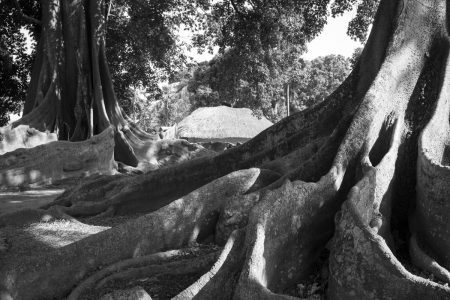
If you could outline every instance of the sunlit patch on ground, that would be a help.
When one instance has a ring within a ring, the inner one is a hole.
[[[52,222],[47,222],[31,224],[31,225],[23,231],[27,233],[38,241],[53,248],[61,247],[82,239],[88,236],[108,229],[109,227],[87,225],[82,223],[64,220],[59,220]]]
[[[9,226],[0,228],[0,236],[5,241],[3,250],[4,258],[8,260],[25,256],[32,256],[41,254],[56,248],[60,248],[77,241],[110,228],[111,227],[89,225],[75,221],[67,220],[57,220],[50,222],[44,222],[34,223],[24,227],[17,227]]]

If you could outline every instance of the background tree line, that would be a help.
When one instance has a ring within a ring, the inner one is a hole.
[[[158,122],[162,125],[171,125],[197,107],[218,105],[226,103],[234,107],[250,107],[256,114],[263,115],[276,122],[286,115],[285,97],[289,85],[290,111],[297,111],[320,101],[341,82],[350,69],[349,61],[336,55],[308,62],[300,58],[306,49],[306,44],[321,31],[329,14],[328,7],[330,1],[310,1],[286,3],[253,1],[248,5],[243,1],[225,1],[211,2],[207,0],[190,1],[182,0],[160,1],[112,0],[107,3],[107,19],[106,50],[115,90],[119,100],[126,113],[148,130]],[[25,28],[31,41],[37,41],[40,24],[29,22],[24,16],[39,19],[40,5],[36,0],[9,0],[0,9],[0,14],[5,21],[0,27],[2,39],[0,75],[4,83],[0,89],[1,125],[6,123],[10,112],[18,113],[25,98],[34,52],[29,50],[22,33]],[[353,38],[363,40],[376,5],[364,6],[362,0],[357,16],[350,25],[349,33]],[[185,53],[192,46],[200,51],[212,51],[214,46],[219,46],[219,54],[209,62],[194,64]],[[188,104],[170,87],[162,88],[160,82],[177,83],[177,92],[181,91],[186,83],[190,94]],[[332,15],[338,15],[349,9],[350,1],[335,1],[331,6]],[[183,28],[196,32],[190,46],[179,39],[179,31]]]
[[[286,116],[287,94],[289,90],[290,112],[296,112],[319,103],[342,82],[349,73],[352,65],[351,60],[339,55],[330,55],[316,58],[310,61],[297,57],[291,60],[285,58],[289,53],[282,53],[278,59],[279,66],[264,74],[252,72],[252,68],[246,67],[253,62],[235,55],[231,49],[222,55],[217,56],[209,62],[200,63],[193,73],[192,77],[188,82],[188,90],[192,93],[190,100],[193,109],[204,106],[213,106],[225,104],[235,107],[249,107],[258,113],[265,115],[273,121],[277,121]]]

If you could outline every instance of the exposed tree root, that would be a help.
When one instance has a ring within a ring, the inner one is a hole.
[[[41,132],[35,129],[28,126],[21,125],[14,128],[10,126],[0,127],[0,155],[3,155],[5,153],[10,152],[19,148],[31,148],[43,144],[49,143],[57,140],[57,135],[53,133],[47,132]]]
[[[161,265],[153,265],[125,270],[115,274],[112,274],[102,279],[96,286],[97,289],[101,288],[112,281],[119,280],[127,280],[149,276],[164,274],[175,275],[204,272],[210,268],[216,260],[218,256],[218,253],[209,253],[211,254],[206,254],[200,257],[192,258],[180,261],[171,262]]]
[[[403,299],[420,299],[424,298],[431,299],[444,299],[449,297],[450,293],[449,288],[412,274],[406,270],[394,255],[384,240],[368,224],[369,220],[360,217],[367,214],[360,211],[364,208],[369,210],[370,206],[360,207],[359,203],[362,199],[362,191],[355,186],[347,201],[343,205],[335,235],[330,261],[330,280],[327,294],[332,299],[384,299],[388,298]]]
[[[75,216],[88,215],[93,215],[101,213],[112,207],[119,213],[151,212],[160,208],[178,198],[186,194],[185,191],[190,189],[186,182],[182,182],[182,178],[191,179],[183,168],[181,163],[173,168],[159,170],[147,176],[134,177],[119,175],[115,177],[98,177],[86,183],[64,193],[46,208],[56,205],[65,206],[64,210],[67,214]],[[274,181],[280,177],[277,173],[264,169],[259,173],[258,178],[248,192],[257,190]],[[173,174],[178,171],[186,173],[179,173],[180,178],[171,186],[167,185],[167,181],[173,180]],[[194,160],[188,163],[195,166],[204,159]],[[167,187],[159,189],[151,189],[152,186],[163,186]],[[205,184],[209,182],[208,178],[204,178]],[[202,169],[197,169],[196,172],[202,172]],[[148,182],[146,185],[142,186],[143,182]],[[146,195],[144,200],[141,196]],[[140,186],[139,190],[135,189]]]
[[[332,204],[337,191],[334,178],[338,178],[336,173],[331,171],[330,175],[323,177],[319,183],[286,182],[282,187],[267,194],[264,199],[252,212],[246,234],[247,255],[235,294],[236,299],[265,299],[286,298],[285,296],[277,296],[273,293],[278,293],[307,276],[320,251],[318,251],[332,235],[332,223],[330,219],[337,208],[335,200]]]
[[[123,290],[115,290],[114,292],[104,295],[99,299],[102,300],[115,300],[130,299],[149,300],[153,300],[150,296],[143,288],[139,286],[132,287],[134,288]]]
[[[144,211],[151,213],[39,257],[29,258],[20,263],[0,265],[0,287],[17,299],[64,297],[72,291],[77,295],[100,280],[100,285],[113,279],[166,271],[165,266],[134,267],[142,262],[159,257],[159,252],[182,247],[206,240],[226,245],[214,266],[174,299],[293,299],[284,291],[309,276],[322,250],[327,244],[330,249],[327,295],[332,299],[445,299],[450,297],[450,287],[410,273],[400,262],[410,259],[418,266],[447,280],[449,260],[448,229],[448,188],[449,96],[448,75],[443,72],[430,76],[429,63],[439,64],[448,57],[449,47],[447,30],[448,4],[442,0],[382,0],[369,41],[358,66],[342,86],[325,102],[313,108],[289,117],[265,131],[247,143],[215,156],[201,158],[139,176],[98,177],[60,197],[53,205],[69,215],[98,214],[112,208],[117,214]],[[417,208],[412,222],[411,257],[404,256],[391,232],[395,222],[410,212],[396,210],[399,201],[409,201],[408,206],[413,207],[415,195],[407,199],[398,199],[398,181],[402,176],[417,178]],[[405,146],[418,146],[418,131],[430,122],[421,137],[417,169],[404,167]],[[433,96],[437,91],[424,92],[420,90],[426,85],[434,88],[443,78],[439,98]],[[438,104],[432,119],[420,110],[434,105],[436,99]],[[174,266],[194,267],[193,260],[173,262]],[[129,132],[128,139],[141,147],[137,133]],[[100,266],[111,265],[95,273]],[[95,274],[83,281],[87,274]]]
[[[123,259],[140,256],[157,252],[181,247],[197,240],[201,240],[213,234],[215,222],[225,203],[232,197],[250,190],[256,184],[266,185],[260,182],[260,176],[263,172],[258,169],[249,169],[232,173],[201,188],[155,212],[83,240],[74,244],[44,255],[49,257],[45,262],[38,258],[23,262],[24,266],[12,269],[7,265],[1,266],[3,274],[7,275],[8,280],[0,282],[2,286],[7,286],[9,291],[13,287],[9,285],[12,277],[17,293],[12,295],[19,298],[30,297],[36,293],[43,297],[59,297],[88,273],[97,267]],[[48,261],[58,262],[58,271],[53,270],[53,263],[48,265]],[[30,266],[35,266],[34,271],[24,271]],[[46,284],[42,284],[41,275],[45,275]],[[20,286],[16,280],[20,278]],[[79,253],[82,248],[84,254]],[[65,288],[61,288],[61,284],[65,285]],[[43,272],[47,267],[48,271]],[[55,284],[60,288],[55,288]]]
[[[418,243],[417,238],[414,233],[411,237],[409,246],[410,250],[411,261],[418,267],[423,270],[428,272],[436,276],[440,280],[447,283],[450,283],[450,272],[441,266],[431,257],[422,250]]]
[[[198,299],[231,299],[240,274],[241,266],[245,257],[244,245],[245,239],[245,230],[235,230],[230,236],[214,266],[194,283],[172,299],[177,300],[197,298]]]
[[[68,299],[77,299],[86,289],[91,287],[95,285],[98,281],[112,274],[125,269],[129,268],[133,268],[141,266],[148,264],[159,263],[163,263],[167,261],[183,254],[183,250],[168,250],[170,251],[156,253],[145,256],[138,257],[125,260],[115,263],[104,268],[90,276],[80,283],[69,295]]]
[[[76,222],[80,222],[68,215],[62,210],[58,207],[53,207],[47,210],[39,209],[26,209],[11,213],[8,213],[0,215],[0,227],[11,226],[22,227],[34,223],[55,221],[56,220],[70,220]]]
[[[102,269],[98,272],[93,274],[76,287],[67,298],[69,300],[79,299],[83,293],[94,286],[97,290],[108,282],[114,280],[127,280],[135,278],[139,278],[156,274],[174,274],[197,273],[212,265],[217,258],[217,253],[215,252],[191,259],[183,259],[183,256],[197,256],[202,253],[201,249],[191,248],[182,250],[173,250],[164,252],[156,253],[146,256],[129,259],[111,265]],[[175,260],[174,262],[169,262]]]
[[[113,153],[114,145],[112,139],[112,134],[113,130],[111,128],[106,130],[101,134],[93,137],[92,139],[74,144],[69,142],[61,141],[57,141],[35,147],[28,149],[18,149],[0,156],[0,185],[5,186],[17,186],[40,182],[50,182],[65,178],[74,177],[80,177],[95,173],[106,174],[111,174],[115,172],[115,165],[113,157]]]
[[[417,204],[412,225],[412,230],[416,233],[417,237],[413,236],[411,243],[413,246],[417,246],[414,237],[424,242],[435,258],[446,270],[446,275],[450,269],[450,226],[448,220],[450,213],[450,203],[447,198],[450,192],[449,184],[450,178],[449,156],[450,128],[449,121],[450,99],[450,60],[447,56],[445,75],[437,104],[433,116],[427,126],[422,133],[419,142],[419,154],[417,168]],[[442,278],[442,271],[438,271],[435,275]],[[425,265],[424,261],[420,265]]]
[[[103,16],[105,1],[86,2],[80,1],[68,3],[58,0],[53,0],[43,4],[42,27],[41,38],[37,47],[37,58],[33,67],[33,72],[22,118],[13,123],[13,127],[26,125],[37,130],[55,132],[60,140],[81,141],[100,133],[111,126],[114,130],[114,159],[128,165],[136,168],[142,160],[146,164],[140,168],[151,169],[203,155],[205,148],[179,140],[159,141],[157,134],[148,134],[137,127],[119,106],[113,87],[105,53],[104,26]]]

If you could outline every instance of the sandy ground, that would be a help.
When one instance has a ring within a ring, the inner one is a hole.
[[[52,201],[57,197],[65,191],[61,188],[44,188],[42,189],[36,189],[24,191],[0,191],[0,215],[6,213],[14,212],[26,208],[37,208]]]

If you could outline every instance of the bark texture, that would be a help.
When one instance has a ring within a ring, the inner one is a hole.
[[[29,149],[25,148],[20,148],[0,156],[0,186],[24,186],[36,183],[51,183],[62,179],[74,177],[81,177],[96,174],[104,174],[111,175],[115,173],[117,168],[114,159],[114,154],[113,129],[109,128],[99,135],[85,141],[73,143],[66,141],[56,141],[34,147]]]
[[[10,152],[19,148],[32,148],[39,145],[48,143],[57,140],[57,135],[53,133],[48,132],[42,132],[33,128],[23,125],[21,125],[14,128],[7,126],[0,128],[0,155],[5,153]]]
[[[34,63],[30,85],[25,104],[22,118],[12,124],[15,127],[23,124],[40,131],[56,132],[60,140],[81,141],[101,133],[111,125],[114,129],[114,139],[115,143],[114,154],[116,160],[130,166],[136,167],[140,161],[151,161],[155,159],[154,152],[161,148],[158,136],[146,133],[137,127],[122,110],[117,101],[105,54],[105,23],[107,11],[105,1],[88,1],[80,0],[72,1],[52,0],[43,2],[42,7],[41,38],[38,42],[36,58]]]
[[[213,242],[224,247],[211,269],[177,295],[174,299],[294,299],[298,294],[292,292],[292,287],[307,280],[316,273],[330,299],[445,299],[450,297],[449,276],[450,259],[449,226],[448,184],[449,96],[450,73],[448,19],[450,8],[445,0],[382,0],[372,31],[359,63],[344,83],[324,102],[310,109],[290,116],[266,130],[247,143],[212,157],[205,157],[138,176],[98,177],[62,195],[48,208],[73,216],[109,213],[127,214],[139,211],[148,213],[133,220],[47,253],[13,261],[5,254],[0,264],[0,287],[15,299],[54,298],[67,297],[74,289],[80,298],[96,281],[108,280],[110,270],[134,260],[200,243]],[[120,279],[137,273],[142,277],[152,276],[152,268],[119,275]],[[188,263],[184,270],[192,270]]]

